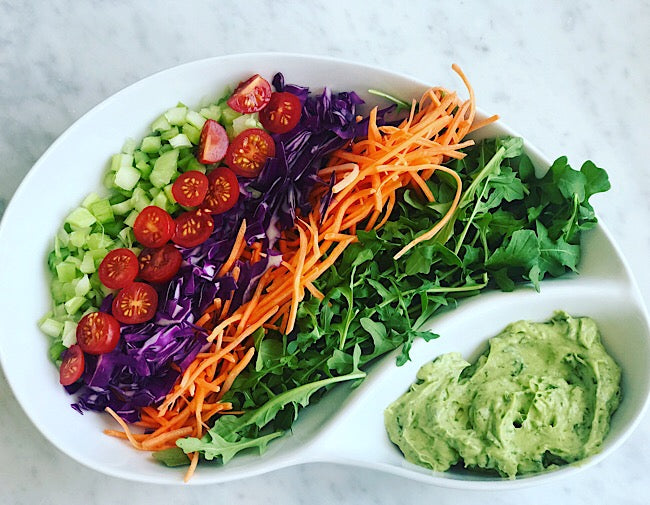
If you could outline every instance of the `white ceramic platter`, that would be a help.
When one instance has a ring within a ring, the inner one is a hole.
[[[511,293],[489,293],[473,298],[454,311],[433,319],[430,325],[442,338],[427,343],[417,341],[411,352],[412,362],[397,368],[392,354],[373,367],[367,380],[355,391],[342,384],[320,402],[303,410],[291,434],[271,443],[265,455],[241,454],[227,465],[201,465],[190,484],[214,483],[238,479],[295,464],[325,461],[370,467],[443,486],[478,489],[502,489],[537,483],[568,475],[600,460],[622,443],[636,425],[648,401],[650,386],[650,351],[648,321],[642,299],[620,253],[601,225],[585,235],[581,275],[543,282],[541,294],[526,286]],[[256,72],[270,79],[275,72],[282,71],[288,81],[320,90],[325,85],[337,91],[354,90],[370,102],[376,102],[364,91],[373,87],[404,98],[419,97],[428,86],[413,79],[379,69],[331,59],[279,54],[252,54],[209,59],[186,64],[148,77],[104,101],[71,126],[42,156],[19,187],[0,224],[0,284],[2,288],[0,350],[2,366],[15,395],[28,417],[54,445],[81,463],[107,474],[143,482],[182,483],[183,470],[160,466],[147,453],[137,452],[120,440],[101,434],[104,428],[117,426],[106,414],[87,413],[82,416],[69,407],[72,399],[58,383],[58,372],[47,358],[47,340],[35,323],[49,308],[47,257],[55,233],[67,214],[91,191],[97,191],[111,155],[119,151],[126,137],[141,138],[152,120],[179,101],[194,107],[220,96],[225,89]],[[547,320],[556,309],[594,317],[602,331],[605,345],[622,367],[624,398],[612,421],[612,427],[602,452],[579,465],[567,466],[555,471],[510,481],[461,471],[434,473],[406,462],[397,448],[390,443],[383,427],[383,409],[409,387],[419,367],[443,352],[456,351],[471,359],[484,349],[486,339],[498,333],[507,323],[520,319]],[[504,125],[495,123],[481,135],[512,134]],[[527,148],[541,171],[549,164],[537,151]]]

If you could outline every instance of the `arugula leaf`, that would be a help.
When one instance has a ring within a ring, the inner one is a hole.
[[[152,453],[153,458],[166,466],[171,467],[186,466],[190,464],[190,459],[183,450],[178,447],[157,451]]]
[[[366,374],[362,370],[376,359],[397,348],[397,365],[408,362],[410,349],[417,338],[427,340],[439,337],[426,326],[431,317],[445,310],[452,310],[461,300],[489,289],[513,290],[518,284],[528,283],[539,290],[542,279],[579,270],[581,232],[595,226],[596,216],[588,199],[610,187],[606,172],[588,161],[577,172],[563,158],[559,158],[541,179],[536,177],[533,163],[523,151],[523,140],[509,137],[486,140],[464,150],[465,158],[447,163],[460,176],[464,188],[459,207],[439,235],[411,249],[398,262],[392,257],[424,230],[432,228],[448,210],[456,192],[455,180],[440,170],[427,182],[436,202],[425,202],[408,188],[400,192],[389,220],[378,230],[363,231],[363,223],[359,223],[358,242],[350,245],[336,262],[313,283],[326,296],[322,301],[308,295],[298,308],[295,330],[289,336],[273,330],[253,336],[258,356],[239,376],[222,400],[232,402],[234,410],[247,410],[243,416],[223,415],[201,441],[178,442],[188,452],[199,450],[207,458],[220,456],[224,462],[245,448],[265,449],[267,442],[291,427],[301,408],[317,401],[336,382],[347,381],[360,382]],[[177,454],[157,456],[173,462]]]
[[[211,460],[217,457],[221,457],[223,465],[227,463],[239,452],[248,449],[254,448],[258,449],[260,455],[264,453],[270,441],[283,435],[284,431],[280,431],[253,438],[247,438],[243,437],[233,442],[228,441],[216,433],[210,431],[209,439],[186,438],[177,441],[178,447],[185,453],[200,452],[206,460]]]

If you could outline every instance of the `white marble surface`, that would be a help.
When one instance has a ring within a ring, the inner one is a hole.
[[[0,132],[0,211],[29,169],[54,139],[91,107],[130,83],[157,71],[187,61],[223,54],[262,51],[285,51],[334,56],[376,65],[412,75],[432,83],[454,83],[449,67],[453,61],[459,63],[470,77],[483,110],[499,113],[504,120],[553,158],[565,153],[576,166],[589,158],[608,170],[614,188],[595,202],[601,219],[609,226],[638,279],[646,303],[650,302],[650,270],[647,265],[650,242],[650,165],[647,161],[648,123],[650,112],[650,5],[647,1],[589,2],[476,2],[390,1],[360,2],[333,0],[319,2],[259,1],[132,2],[122,1],[20,1],[0,0],[0,108],[3,125]],[[240,482],[209,487],[165,487],[133,483],[104,476],[78,464],[51,446],[27,419],[0,374],[0,503],[11,504],[137,503],[195,503],[205,499],[227,503],[437,503],[472,504],[486,501],[497,504],[588,503],[647,503],[650,490],[650,412],[626,443],[605,461],[572,478],[540,487],[490,494],[442,489],[370,471],[331,465],[313,465],[287,469]]]

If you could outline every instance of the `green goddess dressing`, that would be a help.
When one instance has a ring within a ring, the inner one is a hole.
[[[472,366],[457,353],[446,354],[423,366],[417,374],[417,382],[385,410],[385,424],[389,437],[401,450],[408,461],[438,471],[445,471],[462,460],[466,467],[496,470],[501,475],[511,478],[583,459],[598,452],[609,429],[610,418],[620,401],[620,368],[602,346],[596,322],[586,317],[574,318],[558,310],[550,321],[543,323],[521,321],[510,324],[503,332],[489,341],[489,348]]]

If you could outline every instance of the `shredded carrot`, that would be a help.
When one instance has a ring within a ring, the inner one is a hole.
[[[128,426],[110,409],[106,409],[120,424],[125,431],[107,430],[108,434],[127,439],[135,448],[148,449],[164,447],[189,434],[200,438],[205,433],[208,421],[217,414],[240,414],[231,404],[221,400],[256,354],[252,334],[260,329],[290,332],[294,329],[299,305],[307,291],[322,301],[325,297],[313,283],[339,259],[349,245],[357,241],[356,228],[368,230],[381,228],[388,221],[396,203],[398,189],[411,186],[430,202],[436,200],[427,182],[438,171],[449,174],[456,182],[456,194],[447,212],[429,230],[425,230],[396,255],[396,260],[421,242],[431,239],[449,222],[457,208],[463,188],[459,175],[444,165],[448,160],[463,158],[462,149],[473,144],[465,135],[498,119],[494,116],[475,121],[475,96],[467,78],[457,66],[452,65],[469,91],[469,99],[464,101],[454,92],[438,87],[427,89],[419,102],[413,99],[408,116],[398,125],[377,125],[377,107],[370,111],[367,137],[353,141],[331,155],[328,164],[317,174],[325,181],[333,180],[331,200],[323,216],[320,212],[320,203],[328,190],[328,185],[318,185],[310,195],[313,211],[308,215],[300,216],[293,229],[285,230],[277,242],[277,248],[282,254],[282,263],[263,274],[252,296],[238,307],[233,307],[233,299],[216,299],[196,322],[209,333],[210,348],[200,353],[184,371],[170,392],[157,408],[149,407],[142,410],[141,425],[152,432],[145,434],[132,434]],[[242,221],[230,254],[219,270],[218,276],[229,275],[238,280],[242,262],[256,263],[267,256],[259,242],[249,245],[245,241],[246,222]],[[199,454],[193,452],[185,479],[190,479],[198,464]]]
[[[246,228],[246,220],[244,219],[237,235],[230,255],[219,271],[217,277],[223,276],[227,272],[228,272],[237,259],[241,254],[245,245],[245,240],[244,240]]]

